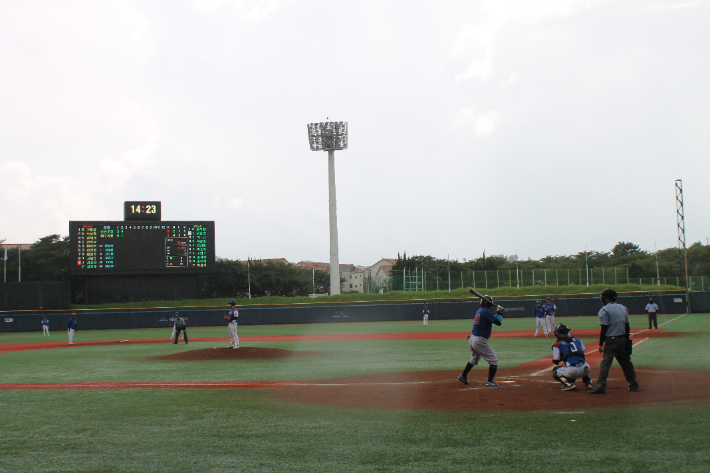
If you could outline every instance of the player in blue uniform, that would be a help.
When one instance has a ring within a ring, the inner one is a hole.
[[[69,344],[73,344],[73,339],[75,332],[77,329],[77,324],[76,315],[77,314],[73,313],[68,321],[68,332]]]
[[[239,349],[239,339],[237,331],[238,325],[238,310],[236,307],[236,303],[233,299],[229,303],[230,308],[229,315],[226,317],[228,321],[228,325],[230,337],[230,345],[226,348]]]
[[[43,331],[43,336],[45,336],[49,337],[49,331],[48,327],[49,325],[49,321],[47,317],[45,316],[44,316],[41,322],[42,323]]]
[[[553,333],[555,326],[555,321],[556,305],[552,302],[550,297],[548,295],[547,301],[543,306],[546,314],[547,330],[548,333]]]
[[[488,341],[491,335],[492,324],[502,326],[502,316],[503,308],[499,306],[496,309],[496,316],[490,311],[494,306],[492,297],[486,295],[485,298],[480,300],[481,307],[476,313],[473,324],[472,333],[469,339],[469,345],[472,355],[463,372],[457,379],[468,386],[467,375],[472,368],[477,365],[482,356],[489,364],[489,372],[487,381],[485,386],[490,387],[497,387],[501,386],[493,381],[498,367],[498,360]]]
[[[585,348],[581,341],[577,338],[571,337],[569,327],[563,324],[559,324],[554,331],[557,341],[552,347],[553,355],[553,362],[556,366],[552,371],[554,379],[562,383],[561,390],[568,391],[576,389],[575,380],[581,377],[587,389],[593,388],[590,376],[589,378],[590,367],[585,358]]]
[[[423,325],[428,325],[429,311],[428,307],[425,304],[423,311]]]
[[[541,306],[541,301],[537,300],[534,312],[536,319],[536,327],[534,336],[537,337],[539,333],[539,328],[542,327],[543,332],[546,337],[548,336],[548,331],[546,326],[545,317],[545,309]]]

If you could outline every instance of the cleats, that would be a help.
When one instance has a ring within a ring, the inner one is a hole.
[[[568,383],[561,388],[562,391],[569,391],[576,390],[576,385],[569,383]]]
[[[499,387],[501,386],[493,381],[487,381],[485,385],[487,387]]]
[[[457,379],[464,384],[467,385],[469,384],[467,379],[468,378],[462,375],[464,374],[462,374],[458,376]]]

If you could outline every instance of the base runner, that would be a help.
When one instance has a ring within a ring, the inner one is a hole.
[[[569,327],[563,324],[559,324],[555,329],[554,333],[558,341],[552,346],[553,356],[553,363],[557,365],[562,364],[561,366],[556,366],[552,371],[554,379],[562,383],[561,390],[568,391],[576,389],[575,380],[578,378],[582,378],[584,384],[587,389],[593,389],[591,378],[589,377],[590,367],[585,358],[585,347],[579,339],[570,336],[570,331]]]

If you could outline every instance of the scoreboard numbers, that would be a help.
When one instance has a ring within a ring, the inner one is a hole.
[[[70,274],[77,275],[144,274],[206,274],[214,271],[215,251],[215,234],[213,221],[169,221],[151,222],[129,221],[83,222],[71,221],[70,226]],[[142,212],[147,207],[141,207]]]

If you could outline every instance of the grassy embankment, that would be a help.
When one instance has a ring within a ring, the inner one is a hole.
[[[305,296],[301,297],[267,297],[234,299],[239,306],[260,305],[272,305],[326,303],[341,303],[367,301],[397,301],[447,299],[459,299],[472,297],[466,288],[459,288],[449,291],[442,290],[438,291],[414,292],[394,291],[383,294],[344,294],[333,296],[324,296],[313,298]],[[518,288],[508,287],[496,289],[476,288],[480,291],[495,297],[525,297],[536,298],[550,296],[566,296],[584,294],[594,295],[601,293],[606,287],[613,287],[618,293],[637,292],[651,292],[662,291],[667,292],[686,291],[678,286],[666,285],[659,286],[653,285],[648,285],[626,284],[628,285],[552,286],[530,286]],[[90,305],[73,304],[72,309],[76,310],[120,307],[125,308],[189,307],[203,307],[226,306],[229,298],[170,301],[152,301]]]

